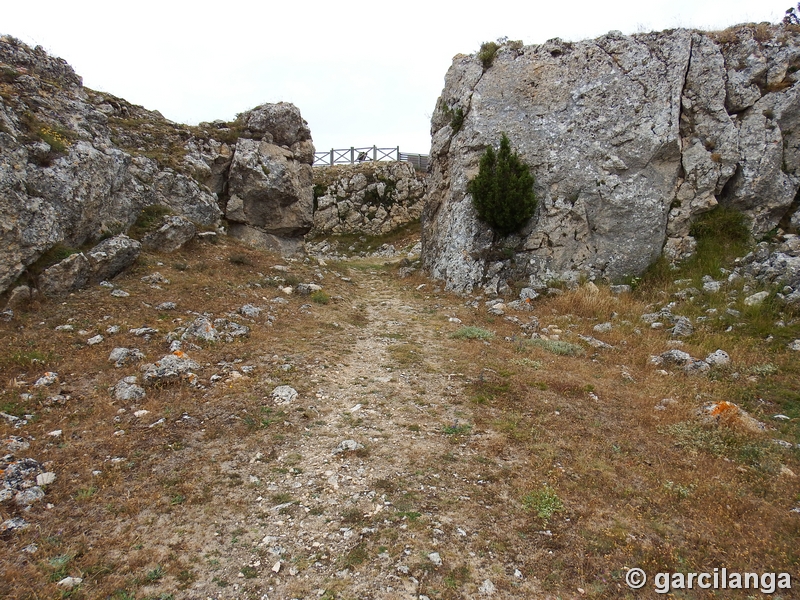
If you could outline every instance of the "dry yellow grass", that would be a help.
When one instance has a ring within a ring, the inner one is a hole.
[[[383,258],[325,265],[290,263],[227,241],[215,246],[198,245],[173,255],[145,255],[133,270],[115,282],[132,296],[112,299],[102,287],[82,291],[60,303],[46,302],[0,326],[0,374],[3,410],[37,417],[18,431],[3,421],[2,434],[28,437],[31,456],[58,475],[43,501],[25,513],[11,503],[0,504],[0,520],[21,515],[34,526],[6,537],[0,556],[4,565],[0,595],[12,598],[59,598],[55,580],[67,574],[84,578],[71,598],[318,597],[335,598],[378,597],[389,586],[412,586],[414,594],[443,599],[474,597],[484,579],[491,579],[500,598],[634,598],[624,583],[625,567],[639,566],[649,572],[694,570],[795,571],[798,563],[798,480],[785,470],[800,474],[798,454],[771,444],[774,436],[797,443],[798,366],[789,351],[761,339],[701,327],[681,348],[698,357],[724,346],[733,362],[705,377],[690,377],[673,368],[661,375],[648,359],[670,348],[668,332],[652,330],[638,319],[653,300],[638,294],[618,296],[586,286],[532,304],[542,326],[561,329],[561,340],[585,346],[582,356],[560,356],[524,342],[519,325],[471,306],[419,274],[401,280]],[[140,347],[151,363],[167,352],[165,333],[207,311],[220,318],[248,302],[265,307],[247,339],[183,348],[201,366],[201,389],[182,383],[151,387],[141,403],[116,402],[107,390],[125,375],[140,374],[137,365],[116,369],[107,360],[113,346]],[[733,401],[777,429],[757,434],[702,424],[695,411],[706,402]],[[289,295],[287,305],[268,302],[280,294],[278,278],[320,282],[331,299],[328,305]],[[68,402],[49,406],[44,391],[24,400],[32,382],[47,370],[59,372]],[[297,388],[299,401],[278,407],[267,396],[281,383]],[[466,325],[493,331],[492,339],[454,339],[451,334]],[[346,438],[360,442],[365,448],[336,457],[330,451]],[[172,282],[156,290],[139,280],[157,269]],[[122,330],[93,347],[85,341],[112,323]],[[126,332],[145,324],[161,331],[149,343]],[[596,336],[615,348],[595,351],[577,336]],[[792,420],[784,425],[770,419],[777,412],[790,412]],[[177,311],[156,311],[156,304],[177,301]],[[279,555],[261,540],[278,535]],[[613,322],[607,334],[593,332],[594,324]],[[445,562],[438,568],[426,556],[436,550]],[[146,418],[134,418],[132,409],[150,411]],[[75,332],[53,331],[69,321]],[[539,510],[545,499],[559,510]],[[693,589],[687,598],[707,597]],[[288,264],[288,274],[271,268]],[[21,551],[37,543],[36,554]],[[524,323],[530,313],[514,313]]]

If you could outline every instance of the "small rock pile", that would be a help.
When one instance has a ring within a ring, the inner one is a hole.
[[[672,349],[656,356],[651,356],[650,360],[651,364],[658,366],[678,366],[682,368],[685,373],[692,375],[708,373],[712,367],[719,367],[724,366],[730,363],[730,356],[724,351],[719,349],[709,355],[703,360],[692,357],[689,353],[676,349]]]

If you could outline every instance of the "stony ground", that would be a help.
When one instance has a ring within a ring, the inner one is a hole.
[[[94,287],[59,302],[45,302],[1,325],[6,478],[30,458],[29,490],[36,475],[55,473],[55,481],[39,485],[45,496],[25,501],[7,497],[0,510],[5,525],[0,595],[18,598],[519,598],[638,597],[624,586],[625,568],[684,570],[720,567],[797,572],[799,520],[795,429],[778,422],[762,435],[704,429],[693,416],[704,400],[760,398],[767,405],[756,416],[766,420],[779,411],[798,421],[797,391],[792,351],[776,352],[764,374],[762,346],[728,347],[738,369],[719,370],[713,379],[653,367],[648,357],[672,347],[667,334],[620,319],[601,336],[592,328],[621,307],[605,289],[571,299],[546,300],[529,310],[488,312],[483,301],[444,292],[394,258],[290,262],[225,243],[195,246],[171,256],[144,255],[134,269],[112,283],[130,296],[112,297],[110,288]],[[168,355],[175,339],[182,340],[178,358],[197,361],[190,375],[143,384],[142,366]],[[208,341],[183,335],[202,314],[250,328],[248,336]],[[535,320],[552,339],[572,340],[580,353],[559,355],[527,343]],[[119,399],[109,389],[127,375],[146,391],[143,399]],[[107,358],[115,347],[139,348],[145,359],[117,367]],[[468,324],[495,334],[487,340],[452,337]],[[616,348],[604,350],[578,343],[581,334],[602,337]],[[297,394],[272,396],[279,386],[290,386]],[[684,348],[700,355],[712,341]],[[35,384],[49,372],[58,373],[55,382]],[[787,448],[770,442],[774,436],[789,439]],[[766,389],[783,389],[780,401]],[[156,332],[130,333],[145,325]],[[741,458],[748,448],[758,459]]]

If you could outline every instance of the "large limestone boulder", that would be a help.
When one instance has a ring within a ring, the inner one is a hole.
[[[432,276],[446,280],[447,288],[464,291],[480,286],[497,293],[511,279],[525,279],[534,289],[553,279],[606,278],[613,280],[640,273],[664,251],[677,260],[694,249],[689,232],[693,218],[721,203],[744,211],[756,235],[771,230],[788,214],[800,183],[798,155],[800,119],[796,67],[800,62],[800,34],[775,26],[742,26],[720,34],[678,30],[630,36],[614,32],[594,40],[571,43],[553,40],[539,46],[503,45],[486,70],[477,56],[455,56],[432,120],[432,173],[423,221],[423,261]],[[477,174],[480,157],[488,145],[498,145],[503,131],[535,175],[539,206],[533,219],[517,234],[501,239],[476,218],[466,184]],[[460,111],[465,115],[461,125],[454,116]],[[514,249],[512,259],[499,250]]]
[[[285,249],[309,231],[313,224],[313,185],[312,178],[313,148],[308,127],[296,107],[286,102],[275,105],[263,105],[244,115],[245,127],[244,135],[253,136],[239,138],[236,143],[228,179],[228,198],[224,215],[232,225],[229,233],[257,246]]]
[[[91,267],[89,261],[83,253],[75,253],[43,271],[39,276],[38,289],[47,297],[57,297],[81,288],[87,284],[91,276]]]
[[[95,281],[109,280],[125,270],[133,264],[141,251],[141,243],[124,235],[119,235],[107,239],[103,241],[88,252],[88,257],[91,268],[91,277]]]
[[[178,249],[194,238],[197,231],[193,222],[181,216],[165,216],[159,227],[145,235],[142,240],[142,247],[146,249],[169,253]]]
[[[46,269],[38,276],[38,288],[47,297],[58,297],[81,288],[89,284],[111,279],[125,270],[133,264],[139,255],[142,246],[139,242],[124,235],[119,235],[104,240],[87,252],[75,253]]]

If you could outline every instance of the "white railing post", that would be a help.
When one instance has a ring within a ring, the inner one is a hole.
[[[374,144],[373,149],[373,162],[377,162],[377,148]]]

